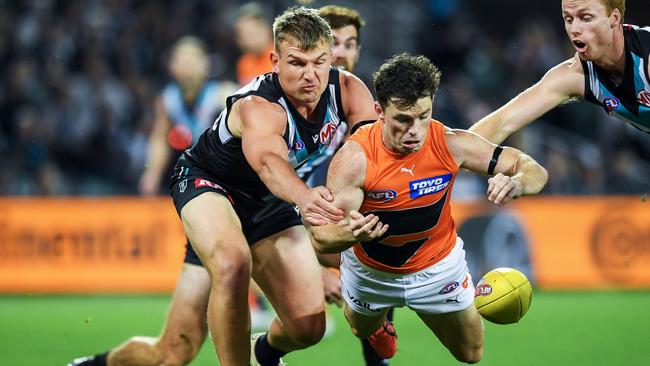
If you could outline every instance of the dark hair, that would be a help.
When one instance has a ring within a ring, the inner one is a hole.
[[[427,58],[423,56],[414,56],[404,53],[392,57],[383,64],[373,75],[373,80],[378,100],[383,109],[391,102],[397,107],[401,109],[414,105],[420,99],[424,97],[433,97],[439,85],[441,75],[441,71]]]
[[[280,53],[280,44],[285,41],[289,41],[301,49],[308,51],[318,47],[323,41],[331,46],[333,42],[332,38],[331,29],[327,22],[321,17],[315,9],[303,7],[291,7],[276,18],[273,24],[273,30],[276,52]]]
[[[359,13],[355,10],[346,7],[334,5],[330,5],[319,8],[319,15],[326,20],[332,29],[338,29],[350,25],[355,26],[357,33],[357,43],[359,43],[360,35],[360,30],[363,26],[365,24]]]

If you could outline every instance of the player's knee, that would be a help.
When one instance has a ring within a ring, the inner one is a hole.
[[[160,347],[158,338],[152,337],[135,336],[129,339],[121,345],[109,353],[108,358],[108,364],[113,365],[125,365],[132,364],[133,360],[137,360],[139,364],[146,365],[160,365],[163,358],[163,353]]]
[[[184,366],[188,364],[193,360],[197,353],[190,348],[186,347],[172,347],[174,348],[169,348],[162,351],[161,365],[170,366]]]
[[[465,363],[472,364],[478,363],[482,359],[483,353],[483,344],[465,347],[455,354],[454,355],[458,361]]]
[[[159,365],[170,366],[181,366],[189,364],[196,356],[205,338],[201,332],[188,332],[182,331],[178,332],[172,331],[174,332],[166,332],[165,334],[157,346],[162,361]]]
[[[322,339],[324,335],[326,326],[325,323],[325,317],[319,314],[302,318],[285,325],[290,334],[290,336],[295,343],[296,347],[300,349],[314,345]]]
[[[213,285],[221,288],[240,289],[247,289],[250,281],[252,264],[251,262],[250,253],[234,250],[230,250],[221,254],[217,257],[211,259],[207,265],[210,273]]]
[[[374,332],[373,330],[366,329],[354,327],[351,327],[351,332],[352,330],[353,335],[360,339],[366,339],[370,337]]]

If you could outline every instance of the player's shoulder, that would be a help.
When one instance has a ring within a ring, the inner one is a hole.
[[[330,165],[330,169],[335,175],[352,179],[359,175],[358,173],[366,170],[367,159],[365,151],[360,142],[348,139],[335,155]]]
[[[549,70],[549,73],[554,74],[560,77],[575,76],[584,76],[584,71],[582,63],[577,53],[573,57],[562,62],[557,65]]]
[[[349,89],[360,84],[366,86],[360,78],[348,71],[339,69],[338,72],[339,83],[342,89]]]
[[[282,121],[286,121],[286,113],[281,105],[272,102],[263,97],[256,95],[248,95],[237,100],[233,105],[233,109],[240,111],[240,115],[247,119],[248,116],[256,120],[262,116],[265,121],[269,122],[275,120]]]
[[[569,97],[582,96],[584,91],[585,71],[582,62],[577,53],[573,57],[560,63],[549,70],[544,76],[539,84],[539,86],[543,89],[560,93]]]

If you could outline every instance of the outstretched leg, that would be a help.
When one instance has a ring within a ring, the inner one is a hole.
[[[252,266],[250,250],[241,228],[241,224],[228,198],[216,193],[209,192],[197,196],[185,205],[181,211],[181,216],[186,234],[210,275],[211,281],[211,289],[208,307],[208,324],[219,361],[222,366],[239,366],[248,364],[250,353],[249,337],[250,333],[250,317],[247,297]]]
[[[186,365],[196,356],[207,335],[207,309],[210,290],[210,279],[208,273],[203,267],[185,263],[182,269],[172,299],[166,323],[159,338],[141,337],[134,337],[108,353],[108,366],[152,366],[163,365],[167,366]]]
[[[253,277],[264,292],[278,314],[270,326],[267,339],[270,346],[284,353],[305,348],[317,343],[323,336],[325,329],[325,305],[321,274],[321,270],[310,242],[307,232],[303,226],[294,226],[260,241],[251,247],[254,261],[253,270]]]

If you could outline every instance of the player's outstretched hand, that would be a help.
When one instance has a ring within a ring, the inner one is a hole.
[[[489,201],[494,202],[497,206],[502,206],[513,199],[519,197],[522,192],[522,187],[518,180],[500,173],[488,179],[488,186],[487,193]]]
[[[336,223],[343,219],[343,211],[332,204],[333,198],[332,194],[326,187],[318,186],[308,190],[307,193],[296,202],[300,211],[302,217],[308,224],[316,226],[323,225],[330,223]]]
[[[351,209],[350,214],[350,219],[349,226],[354,236],[361,242],[369,241],[380,237],[385,234],[389,226],[379,221],[379,217],[373,214],[369,214],[365,216],[357,211]]]

